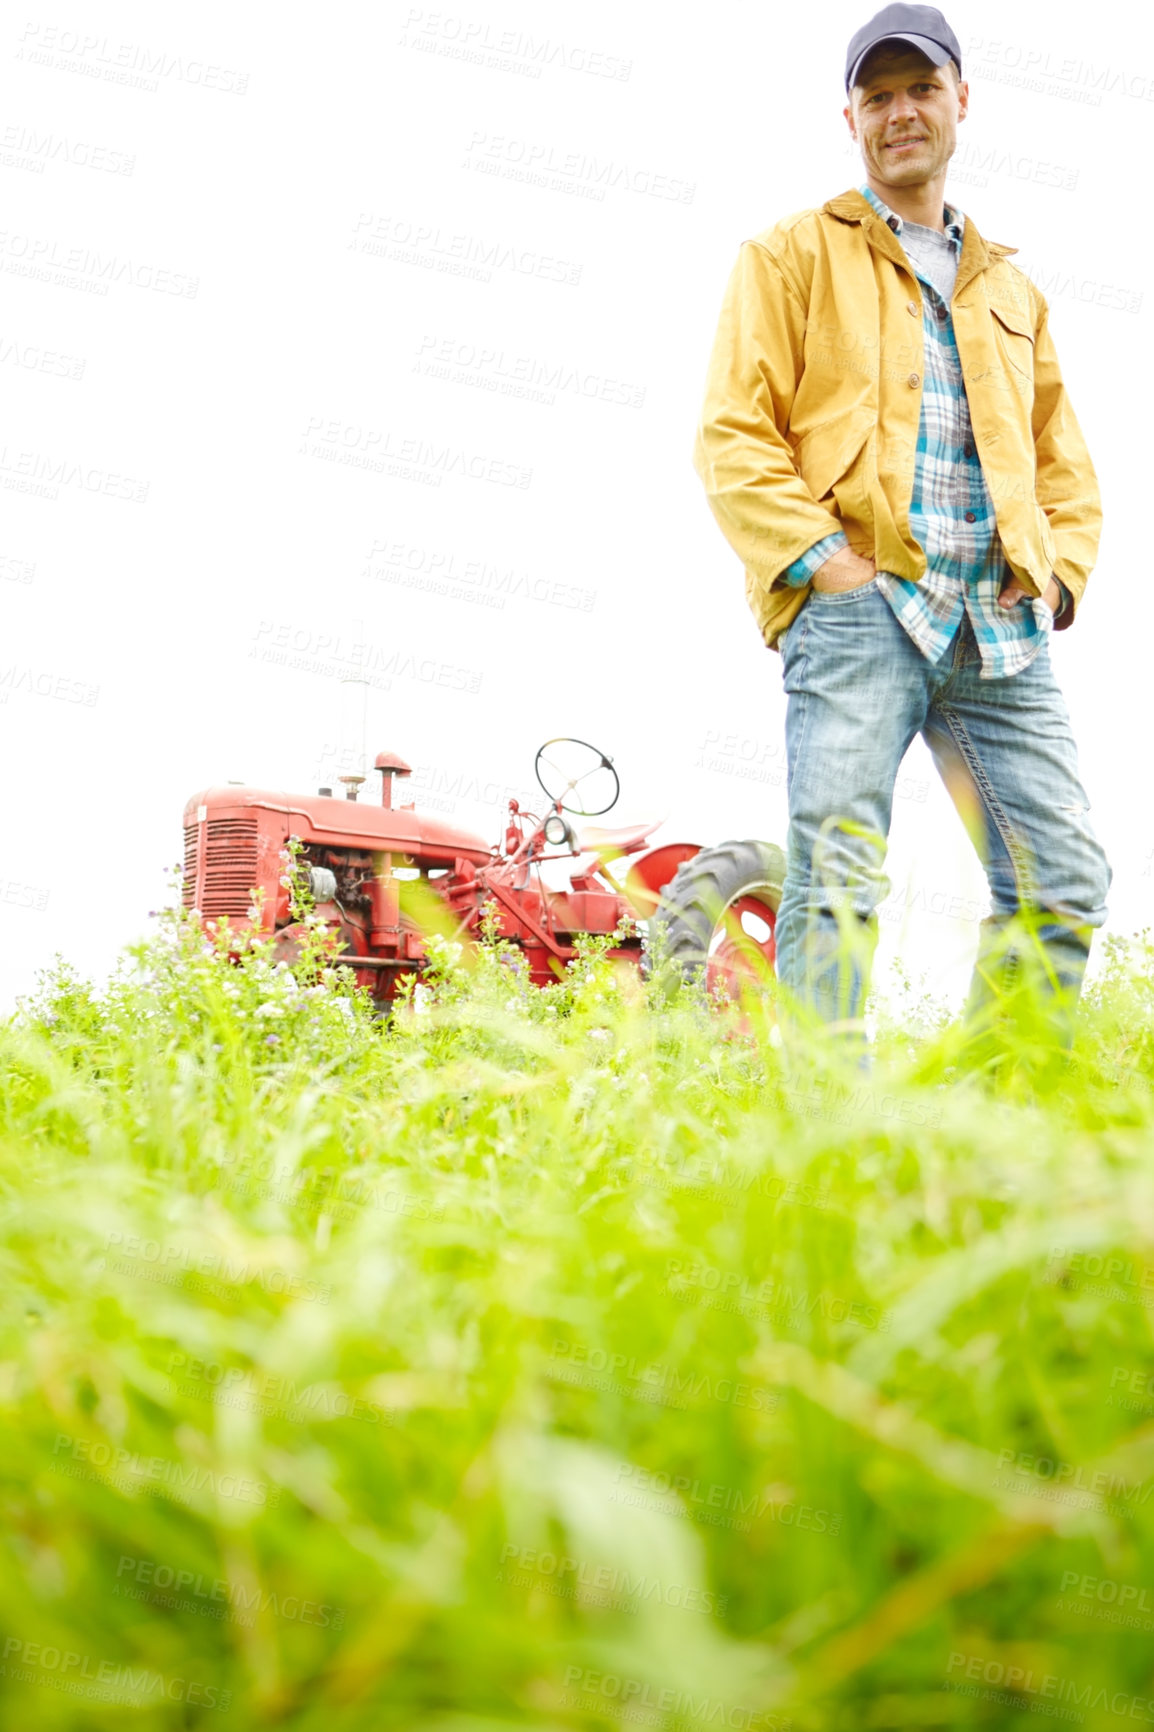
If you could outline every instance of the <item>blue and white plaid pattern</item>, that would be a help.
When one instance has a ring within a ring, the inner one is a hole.
[[[1054,620],[1042,598],[1027,598],[1008,611],[998,605],[997,596],[1011,574],[997,534],[994,511],[977,454],[949,306],[913,257],[910,260],[923,288],[924,376],[910,518],[912,533],[927,557],[927,574],[920,583],[879,571],[878,585],[913,642],[931,663],[940,660],[967,611],[981,655],[983,678],[1009,677],[1033,660]],[[821,540],[782,574],[792,586],[806,583],[826,557],[848,542],[840,531]],[[965,215],[947,206],[943,215],[956,260],[962,245]],[[906,225],[865,185],[862,193],[900,238]]]

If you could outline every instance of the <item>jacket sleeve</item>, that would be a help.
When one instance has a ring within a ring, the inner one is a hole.
[[[817,542],[842,530],[838,520],[817,502],[799,474],[786,433],[804,358],[805,307],[772,254],[761,242],[746,241],[728,282],[708,370],[705,399],[694,445],[693,462],[719,525],[745,567],[766,589]]]
[[[1032,423],[1037,465],[1036,498],[1049,523],[1055,544],[1054,576],[1070,592],[1071,603],[1055,623],[1059,630],[1072,625],[1097,554],[1102,518],[1100,495],[1095,470],[1060,374],[1057,357],[1048,325],[1048,311],[1043,301],[1041,320],[1035,334],[1034,355],[1035,390]]]

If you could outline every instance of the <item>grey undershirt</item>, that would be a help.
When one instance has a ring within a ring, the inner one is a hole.
[[[908,258],[918,272],[932,282],[948,308],[952,297],[958,268],[959,248],[948,234],[904,220],[899,238]]]

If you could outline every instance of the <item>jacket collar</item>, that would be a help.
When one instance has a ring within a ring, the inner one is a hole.
[[[899,239],[856,187],[826,202],[821,211],[842,221],[860,224],[869,244],[897,264],[908,268],[908,261]],[[1015,253],[1018,249],[995,242],[986,242],[979,233],[972,219],[966,215],[963,241],[954,293],[955,297],[983,270],[1004,256]]]

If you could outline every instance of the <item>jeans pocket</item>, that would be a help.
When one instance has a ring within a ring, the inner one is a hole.
[[[819,603],[825,606],[838,606],[848,604],[877,589],[878,579],[876,575],[864,584],[849,589],[830,591],[821,591],[815,588],[810,589],[809,604]]]

